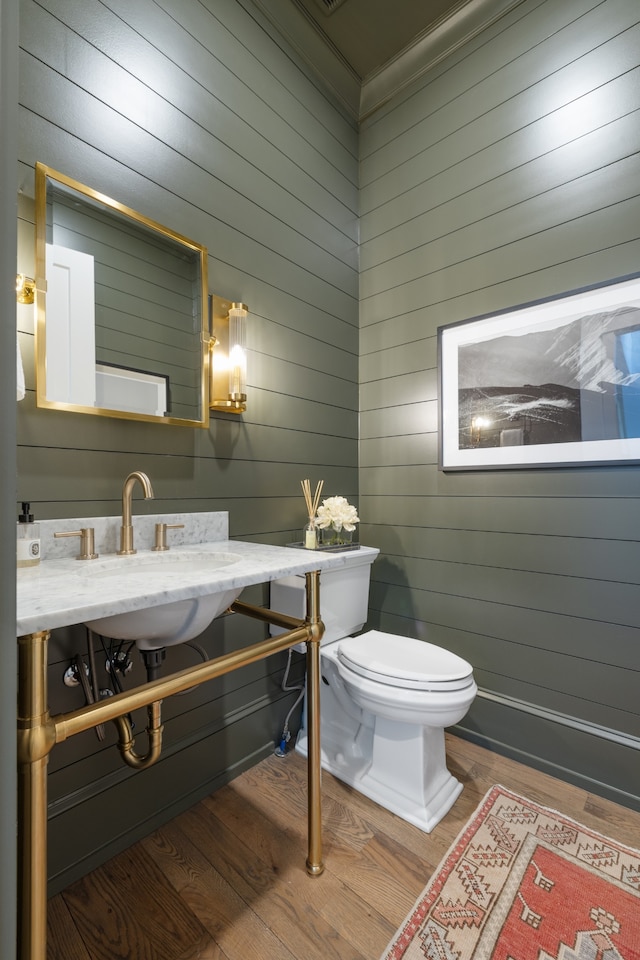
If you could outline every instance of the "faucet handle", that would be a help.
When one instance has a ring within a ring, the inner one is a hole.
[[[166,531],[169,529],[179,529],[184,528],[184,524],[155,523],[155,544],[152,550],[157,551],[165,551],[170,549],[166,542]]]
[[[67,532],[54,532],[54,538],[73,537],[80,537],[80,553],[76,559],[81,560],[90,560],[98,558],[98,554],[95,552],[94,535],[94,528],[81,528],[80,530]]]

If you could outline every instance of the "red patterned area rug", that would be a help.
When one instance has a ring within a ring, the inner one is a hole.
[[[380,960],[549,960],[640,960],[640,852],[603,836],[557,812],[538,805],[499,786],[494,785],[455,842]]]

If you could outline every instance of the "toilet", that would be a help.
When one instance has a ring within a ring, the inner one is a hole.
[[[428,833],[432,830],[453,805],[463,786],[446,768],[444,729],[459,722],[467,713],[477,693],[471,665],[461,657],[431,643],[374,630],[353,637],[366,623],[371,565],[379,551],[362,546],[345,556],[345,567],[320,573],[320,610],[325,629],[320,652],[322,682],[320,712],[321,761],[323,768],[371,799]],[[302,619],[305,611],[305,577],[288,577],[271,583],[271,608]],[[297,738],[296,751],[307,755],[307,736],[304,724]],[[272,634],[280,633],[282,629],[271,627]],[[305,650],[304,643],[295,649]]]

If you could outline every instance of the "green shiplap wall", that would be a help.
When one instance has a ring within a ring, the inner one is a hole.
[[[635,465],[446,474],[438,470],[437,327],[637,271],[640,263],[640,8],[635,0],[568,0],[562,3],[525,1],[365,122],[361,130],[360,423],[360,500],[364,539],[382,548],[372,585],[370,623],[389,631],[431,639],[471,661],[481,692],[460,731],[486,745],[635,807],[640,807],[640,469]]]
[[[215,415],[208,430],[152,425],[35,408],[33,313],[21,308],[18,327],[29,395],[18,407],[18,492],[41,518],[119,515],[123,479],[134,468],[148,473],[157,498],[150,504],[134,497],[134,512],[228,510],[232,537],[284,544],[300,537],[305,518],[300,479],[325,480],[325,493],[357,497],[358,390],[357,133],[248,0],[136,0],[24,0],[21,5],[19,146],[20,257],[32,258],[33,165],[39,160],[208,247],[210,292],[249,304],[248,408],[245,416]],[[271,750],[295,696],[279,689],[286,658],[283,654],[166,704],[166,751],[158,767],[137,775],[120,764],[111,729],[102,743],[92,733],[55,748],[50,759],[50,889],[58,889]],[[49,686],[53,712],[77,707],[79,693],[62,686],[62,674],[71,657],[86,648],[83,630],[53,632]],[[199,641],[210,656],[264,635],[264,626],[228,616],[217,621]],[[168,670],[182,667],[199,654],[187,648],[168,653]],[[145,749],[144,711],[135,719],[140,751]],[[255,589],[245,599],[267,603],[267,588]]]
[[[362,539],[383,551],[374,568],[369,625],[441,643],[472,661],[481,691],[460,733],[633,806],[640,806],[638,603],[639,470],[631,466],[446,475],[438,471],[436,327],[638,270],[639,19],[636,0],[526,0],[355,129],[249,0],[138,0],[24,0],[21,4],[19,187],[20,263],[32,257],[33,164],[40,160],[208,246],[211,291],[250,305],[249,406],[245,417],[216,416],[208,431],[132,423],[35,409],[32,314],[20,307],[17,320],[29,395],[18,407],[18,497],[31,500],[41,518],[118,514],[122,481],[131,469],[145,469],[154,483],[156,502],[135,501],[134,512],[228,509],[232,536],[283,544],[298,537],[303,519],[298,480],[325,478],[325,492],[345,495],[359,503]],[[102,743],[90,732],[54,749],[51,758],[51,890],[59,889],[270,750],[293,698],[279,690],[285,658],[274,658],[167,704],[167,748],[159,767],[136,775],[118,763],[111,729]],[[84,631],[74,628],[53,635],[49,682],[53,712],[77,706],[78,693],[62,686],[63,669],[85,645]],[[223,617],[198,641],[210,655],[256,638],[262,627]],[[186,665],[197,650],[172,651],[170,667]],[[256,587],[247,600],[266,603],[266,589]]]

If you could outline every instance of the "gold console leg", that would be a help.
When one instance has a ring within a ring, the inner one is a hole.
[[[47,660],[49,632],[44,631],[18,638],[19,650],[18,741],[18,938],[18,960],[46,960],[47,870],[47,775],[48,756],[56,738],[47,710]]]
[[[320,641],[323,629],[312,631],[312,636],[307,642],[307,696],[308,778],[308,857],[306,862],[307,872],[312,876],[319,876],[324,870],[322,855],[321,786],[320,717]],[[319,614],[319,572],[306,573],[307,622],[316,627],[320,625]]]
[[[289,631],[285,637],[273,638],[248,648],[245,653],[226,656],[210,663],[175,674],[162,682],[157,681],[106,701],[51,719],[48,709],[47,678],[49,631],[43,631],[19,637],[18,748],[18,938],[18,960],[46,960],[47,908],[47,770],[49,753],[57,741],[128,711],[222,674],[300,641],[304,632],[307,642],[308,798],[308,856],[306,865],[309,875],[318,876],[325,870],[322,858],[320,721],[320,642],[324,629],[319,613],[319,570],[306,574],[307,609],[304,628],[299,622],[280,615],[274,615]],[[266,611],[236,602],[241,611],[270,622]]]

